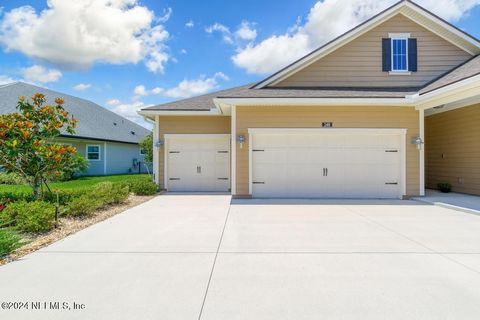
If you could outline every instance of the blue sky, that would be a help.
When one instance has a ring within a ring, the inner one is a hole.
[[[182,0],[159,1],[149,0],[49,0],[0,0],[0,83],[18,80],[28,81],[48,88],[88,99],[140,123],[142,119],[136,116],[136,110],[144,106],[161,103],[256,81],[264,77],[392,4],[395,0],[326,0],[322,1],[304,0],[242,0],[236,1],[206,0],[202,1]],[[476,37],[480,37],[480,1],[462,0],[420,0],[418,2]]]

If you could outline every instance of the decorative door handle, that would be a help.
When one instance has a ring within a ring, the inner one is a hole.
[[[328,176],[328,168],[326,168],[326,176]]]

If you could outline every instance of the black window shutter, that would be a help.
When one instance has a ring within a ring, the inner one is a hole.
[[[389,38],[383,38],[382,41],[382,66],[383,64],[382,70],[387,72],[392,70],[391,69],[391,39]]]
[[[408,59],[409,71],[416,72],[417,70],[417,39],[411,38],[409,39],[408,40]]]

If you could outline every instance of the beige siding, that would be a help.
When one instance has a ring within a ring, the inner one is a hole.
[[[379,87],[392,86],[420,86],[469,59],[471,55],[424,28],[399,13],[389,20],[302,70],[282,81],[276,86],[375,86]],[[410,75],[391,75],[387,72],[382,72],[382,38],[387,38],[389,33],[410,33],[412,38],[417,38],[418,56],[418,72],[414,72]]]
[[[243,135],[248,136],[248,128],[319,128],[322,121],[332,121],[337,128],[408,128],[407,135],[407,195],[419,195],[419,153],[415,146],[408,143],[411,137],[418,136],[419,132],[418,112],[412,108],[396,107],[374,107],[370,106],[362,107],[265,107],[237,107],[237,135]],[[237,143],[237,196],[248,195],[249,187],[248,141],[241,149]]]
[[[452,184],[454,191],[459,192],[480,195],[480,105],[476,105],[437,114],[427,117],[425,121],[426,175],[426,181],[427,187],[435,189],[438,182],[446,181]]]
[[[229,134],[231,131],[231,118],[224,116],[161,116],[159,122],[159,138],[164,141],[164,134]],[[159,157],[159,163],[160,161],[159,169],[160,187],[164,189],[164,148],[160,148]]]

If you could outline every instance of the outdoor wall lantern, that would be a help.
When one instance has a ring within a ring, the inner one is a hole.
[[[243,148],[243,144],[245,143],[245,139],[246,140],[244,135],[238,135],[237,140],[237,141],[240,145],[240,148]]]
[[[422,146],[422,144],[424,144],[423,140],[419,137],[413,137],[411,141],[411,145],[412,144],[416,145],[418,150],[420,150]]]
[[[159,148],[164,145],[164,141],[163,141],[159,139],[156,143],[155,141],[155,147]]]

